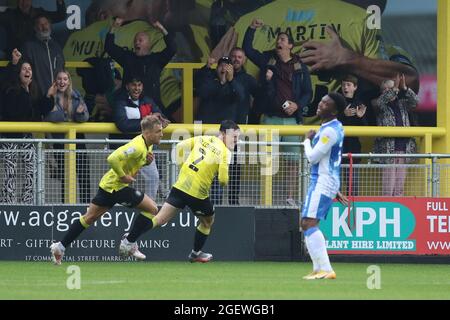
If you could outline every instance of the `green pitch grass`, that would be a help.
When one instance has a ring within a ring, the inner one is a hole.
[[[67,268],[72,264],[67,263],[57,267],[49,263],[19,262],[0,262],[0,299],[161,299],[165,300],[192,299],[224,300],[229,299],[256,299],[260,300],[273,299],[450,299],[450,269],[448,265],[410,264],[377,264],[381,270],[381,289],[368,290],[367,281],[370,276],[367,272],[368,264],[333,263],[337,276],[337,280],[325,280],[305,281],[300,278],[311,270],[310,263],[242,262],[213,262],[206,264],[193,264],[186,262],[108,263],[78,263],[81,273],[81,290],[70,290],[65,286],[68,278]]]

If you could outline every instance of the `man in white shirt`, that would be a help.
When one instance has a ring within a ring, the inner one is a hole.
[[[346,204],[347,200],[339,191],[340,183],[340,169],[344,132],[341,122],[337,120],[337,115],[345,110],[346,104],[345,99],[341,94],[334,92],[324,96],[318,106],[317,113],[321,120],[321,126],[317,135],[314,130],[310,130],[306,135],[306,139],[303,143],[305,150],[305,154],[311,165],[311,175],[310,184],[303,208],[302,215],[301,226],[305,236],[305,242],[309,253],[313,263],[313,272],[303,278],[307,280],[322,279],[336,279],[336,274],[332,268],[329,259],[326,248],[325,239],[318,226],[321,219],[325,219],[334,199],[337,198],[341,203]]]

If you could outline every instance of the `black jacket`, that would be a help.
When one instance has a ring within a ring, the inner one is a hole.
[[[35,38],[35,39],[25,42],[22,51],[24,58],[31,62],[33,71],[33,79],[37,85],[40,97],[46,96],[48,90],[55,79],[58,72],[64,69],[65,61],[62,48],[57,42],[51,39],[48,41],[42,41]]]
[[[361,118],[355,115],[350,117],[346,116],[346,115],[342,113],[338,115],[338,118],[344,126],[367,126],[368,124],[367,120],[365,115]],[[360,141],[358,137],[344,137],[343,148],[343,153],[361,153],[361,145]],[[346,98],[347,106],[350,105],[350,108],[355,108],[362,103],[359,99],[354,99]]]
[[[1,95],[2,101],[1,115],[2,121],[27,122],[39,120],[39,113],[35,106],[35,101],[30,92],[27,92],[22,86],[7,86],[2,89]],[[7,78],[10,84],[14,84],[13,79],[18,76],[18,66],[10,64],[6,69]],[[27,136],[25,133],[3,133],[2,136],[6,138],[23,138]]]
[[[248,120],[249,113],[251,109],[251,97],[256,97],[257,87],[257,82],[255,78],[249,74],[242,68],[240,72],[235,72],[234,76],[235,80],[241,84],[243,92],[242,93],[242,100],[239,101],[237,108],[236,123],[241,124],[247,124]]]
[[[240,84],[242,92],[241,98],[238,102],[236,106],[236,114],[235,118],[237,124],[247,124],[249,120],[250,113],[252,109],[252,104],[251,97],[255,98],[258,90],[257,82],[255,78],[246,72],[247,71],[243,68],[238,72],[234,72],[234,79]],[[197,89],[204,77],[209,71],[211,79],[215,77],[215,70],[210,69],[205,66],[197,72],[194,76],[194,84],[195,96],[198,96]]]
[[[132,101],[127,91],[121,88],[115,95],[115,100],[113,108],[113,115],[114,121],[118,129],[125,134],[118,135],[114,135],[114,139],[133,139],[141,130],[140,123],[143,118],[144,117],[150,114],[157,113],[162,113],[160,109],[153,99],[143,95],[139,100],[139,106],[135,105]]]

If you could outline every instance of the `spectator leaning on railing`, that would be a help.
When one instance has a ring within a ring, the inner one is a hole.
[[[409,113],[416,107],[419,100],[417,95],[411,89],[406,86],[405,75],[401,74],[394,80],[386,80],[381,83],[381,94],[374,106],[377,116],[377,126],[410,127]],[[404,192],[404,184],[407,172],[404,164],[414,161],[412,158],[381,158],[376,160],[381,163],[394,165],[384,168],[382,176],[383,186],[382,192],[384,196],[403,196]],[[374,153],[387,154],[411,154],[416,152],[416,141],[412,138],[403,138],[390,137],[386,138],[376,138],[374,146]]]
[[[80,93],[72,87],[72,81],[69,72],[64,70],[59,72],[56,77],[56,81],[49,88],[46,96],[41,101],[40,106],[40,110],[44,117],[42,121],[57,122],[86,122],[89,118],[89,113],[86,105]],[[83,152],[76,154],[76,169],[80,187],[80,203],[88,203],[91,196],[90,191],[89,168],[87,154]],[[64,157],[63,153],[55,154],[55,159],[57,163],[57,169],[53,177],[61,180],[61,199],[64,203],[65,186],[64,175],[65,170]],[[52,134],[52,138],[59,139],[64,138],[64,134]],[[64,149],[64,144],[54,144],[54,149]],[[86,149],[85,144],[78,144],[77,149]],[[77,134],[77,139],[84,139],[84,134]]]
[[[2,121],[26,122],[39,120],[38,113],[34,106],[36,101],[37,89],[33,81],[33,73],[31,64],[21,58],[21,53],[17,50],[12,51],[12,63],[8,65],[6,72],[7,83],[2,89],[1,95],[3,98],[1,113]],[[2,202],[14,205],[17,201],[16,188],[18,157],[20,154],[24,163],[24,187],[22,195],[22,203],[27,204],[33,204],[34,195],[36,154],[35,146],[31,143],[2,143],[0,148],[4,151],[1,155],[4,161],[5,173],[2,195]],[[31,133],[4,133],[1,135],[5,138],[17,139],[32,138]],[[18,152],[19,149],[23,151]]]
[[[367,126],[366,113],[367,108],[360,100],[357,95],[358,83],[358,78],[352,75],[345,75],[341,82],[341,91],[347,104],[344,110],[338,114],[338,118],[344,126]],[[361,153],[361,143],[358,137],[344,137],[343,144],[343,153],[350,153],[354,154]],[[353,182],[352,195],[358,195],[359,178],[358,177],[358,168],[353,171],[352,184]],[[362,160],[359,158],[353,158],[353,164],[359,164]],[[349,164],[349,158],[342,158],[342,163]],[[347,195],[349,191],[349,181],[347,178],[346,193]],[[349,171],[346,167],[343,172],[346,177]]]
[[[120,131],[127,134],[120,135],[116,135],[115,138],[124,139],[131,139],[141,128],[141,122],[147,115],[156,115],[160,120],[163,128],[167,127],[170,122],[162,116],[160,109],[153,99],[143,94],[144,88],[142,78],[137,77],[129,77],[126,84],[126,89],[121,89],[115,96],[115,101],[113,109],[113,116],[115,124]],[[151,199],[155,200],[156,198],[159,185],[159,174],[155,159],[150,164],[143,166],[140,171],[143,175],[145,180],[145,192]],[[154,145],[153,151],[156,147]]]

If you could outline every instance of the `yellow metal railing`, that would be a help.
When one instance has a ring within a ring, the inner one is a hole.
[[[0,122],[0,132],[21,132],[44,133],[66,133],[68,138],[75,138],[75,133],[96,133],[101,134],[120,133],[114,123],[95,123],[91,122],[81,123],[67,122],[61,123],[39,122]],[[415,137],[423,139],[422,144],[424,152],[438,152],[433,147],[433,140],[445,137],[447,133],[446,128],[438,127],[402,127],[352,126],[345,126],[345,136],[370,137]],[[318,126],[300,125],[296,126],[280,125],[240,125],[242,132],[253,131],[257,133],[263,130],[267,130],[268,132],[275,131],[281,136],[288,135],[303,135],[312,129],[318,129]],[[192,124],[184,123],[182,124],[171,124],[164,130],[165,134],[179,133],[183,131],[190,133],[202,133],[218,130],[218,124]]]
[[[450,153],[450,136],[447,128],[450,128],[450,109],[446,106],[450,105],[450,64],[450,44],[448,40],[450,36],[450,3],[446,0],[438,0],[437,21],[437,66],[438,90],[437,127],[404,127],[400,128],[386,127],[345,127],[345,136],[372,137],[418,137],[422,153]],[[66,133],[66,138],[74,139],[77,133],[119,133],[117,129],[113,123],[85,123],[81,124],[69,123],[54,124],[50,123],[22,123],[0,122],[0,132]],[[186,131],[192,134],[217,129],[218,125],[203,125],[201,129],[193,124],[193,70],[200,68],[205,64],[199,63],[169,63],[165,68],[181,69],[183,73],[183,88],[182,99],[184,124],[171,124],[165,130],[166,135],[170,135],[177,131]],[[272,137],[271,130],[278,130],[278,135],[304,135],[309,129],[318,127],[306,126],[266,126],[242,125],[241,128],[244,132],[248,130],[253,130],[258,133],[262,130],[268,130],[269,134],[265,135],[265,141],[271,141]],[[68,181],[73,181],[73,188],[75,183],[75,157],[66,157],[69,178]],[[271,190],[270,179],[265,179],[264,186],[265,202],[271,202],[271,197],[268,196]],[[87,62],[66,62],[66,68],[91,67]],[[0,61],[0,67],[6,66],[8,61]],[[68,144],[67,149],[73,150],[76,146]],[[71,196],[70,203],[74,203],[75,199]]]
[[[114,123],[97,123],[89,122],[83,123],[65,122],[61,123],[39,122],[0,122],[0,132],[21,132],[44,133],[65,133],[67,138],[75,139],[76,133],[96,133],[101,134],[120,133]],[[446,137],[447,132],[446,128],[438,127],[402,127],[352,126],[345,126],[345,136],[370,137],[416,137],[422,139],[423,152],[438,152],[433,147],[433,140]],[[312,129],[318,129],[318,126],[300,125],[296,126],[280,125],[240,125],[241,131],[245,132],[252,131],[258,133],[263,130],[276,132],[281,136],[288,135],[303,135]],[[185,123],[181,124],[171,124],[164,130],[165,134],[170,134],[183,132],[194,133],[201,133],[217,131],[219,125],[213,124],[192,124]]]
[[[105,134],[114,133],[120,133],[114,123],[66,123],[30,122],[0,122],[0,132],[28,132],[40,134],[45,133],[64,133],[67,139],[75,139],[77,133]],[[447,134],[447,130],[443,128],[425,127],[345,127],[345,136],[371,137],[414,137],[418,138],[421,146],[421,152],[426,153],[434,152],[433,144],[445,138]],[[264,141],[270,143],[274,134],[281,136],[286,135],[297,135],[302,136],[311,129],[318,129],[318,126],[287,126],[245,125],[241,125],[241,131],[245,134],[251,132],[256,134],[260,141]],[[218,131],[218,125],[210,124],[170,124],[164,131],[165,135],[165,139],[178,139],[179,136],[206,134],[213,134]],[[76,203],[76,193],[72,191],[76,189],[76,158],[74,152],[68,152],[65,159],[66,163],[66,191],[73,190],[65,195],[69,203]],[[265,151],[269,153],[262,165],[267,174],[260,177],[263,185],[262,194],[264,205],[272,205],[272,177],[270,174],[272,167],[271,146],[265,146]],[[73,144],[69,144],[65,146],[66,150],[74,151],[77,147]]]

